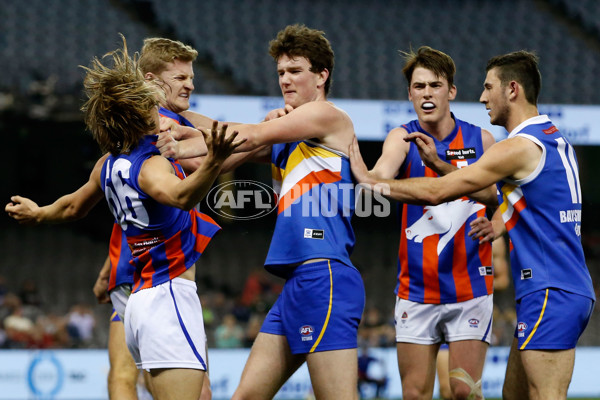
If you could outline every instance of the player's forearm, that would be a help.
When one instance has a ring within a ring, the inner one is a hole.
[[[377,179],[371,175],[371,179],[366,180],[362,185],[385,196],[404,203],[428,205],[436,205],[446,201],[443,194],[438,190],[436,190],[436,183],[437,178],[413,178],[396,180],[392,179]]]
[[[175,188],[173,195],[174,206],[186,210],[190,210],[205,197],[221,170],[222,166],[222,162],[206,161],[193,173],[179,183]]]
[[[188,159],[192,158],[205,156],[207,153],[207,149],[206,144],[203,137],[196,137],[179,141],[179,149],[176,159]]]
[[[55,224],[73,221],[84,218],[98,201],[77,201],[72,193],[61,197],[53,203],[49,205],[41,207],[35,216],[36,223]]]

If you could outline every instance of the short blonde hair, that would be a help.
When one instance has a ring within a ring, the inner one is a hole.
[[[87,99],[82,108],[85,115],[85,122],[92,135],[103,151],[116,155],[131,151],[139,142],[142,137],[156,130],[156,121],[154,113],[160,100],[164,97],[164,93],[154,85],[146,82],[142,73],[138,66],[138,53],[130,58],[127,49],[125,37],[120,35],[123,41],[123,48],[108,53],[100,59],[94,57],[90,67],[81,66],[86,72],[84,87]],[[103,61],[107,58],[112,59],[112,66],[103,65]]]
[[[186,62],[195,61],[199,53],[190,46],[178,41],[165,38],[146,38],[141,53],[139,65],[144,74],[150,72],[156,74],[160,74],[167,68],[167,64],[174,62],[175,59]]]

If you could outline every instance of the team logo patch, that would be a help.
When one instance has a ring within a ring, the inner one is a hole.
[[[480,266],[479,269],[480,276],[489,276],[493,275],[493,271],[492,266]]]
[[[528,327],[528,325],[524,322],[519,322],[517,326],[518,337],[524,337],[526,331]]]
[[[521,280],[531,279],[532,277],[532,269],[525,269],[521,270]]]
[[[480,321],[478,319],[474,318],[468,320],[469,326],[472,328],[478,328],[479,326]]]
[[[300,335],[301,333],[302,341],[309,341],[313,340],[312,334],[314,333],[314,329],[312,326],[308,325],[302,325],[304,326],[300,327],[299,331]]]
[[[446,152],[446,160],[457,160],[472,159],[476,157],[476,153],[475,148],[471,147],[472,148],[456,149],[447,149]]]
[[[319,229],[315,229],[305,228],[304,231],[304,238],[315,239],[324,239],[324,230]]]

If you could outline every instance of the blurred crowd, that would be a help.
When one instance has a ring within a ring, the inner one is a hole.
[[[38,286],[44,282],[31,278],[25,279],[21,282],[10,282],[0,274],[0,348],[20,349],[75,348],[102,348],[106,346],[110,305],[96,305],[91,289],[85,302],[75,302],[63,307],[42,296]],[[209,348],[249,348],[260,330],[264,318],[282,290],[283,280],[270,274],[262,267],[256,267],[250,271],[241,288],[220,287],[204,277],[199,277],[198,284]],[[373,301],[367,292],[367,304],[359,328],[359,348],[372,347],[395,347],[395,334],[393,310],[393,296],[391,292],[387,302]],[[494,293],[494,317],[492,339],[492,346],[510,346],[517,320],[514,305],[514,293],[510,284],[507,289]],[[600,283],[596,271],[600,270],[598,250],[600,246],[596,247],[587,242],[587,253],[592,255],[588,262],[596,286],[597,296],[600,296]],[[580,345],[591,346],[600,346],[596,332],[600,331],[600,318],[593,317]]]

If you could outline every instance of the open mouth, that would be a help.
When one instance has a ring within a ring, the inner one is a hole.
[[[426,111],[432,110],[436,107],[435,106],[432,102],[426,102],[422,104],[421,108]]]

